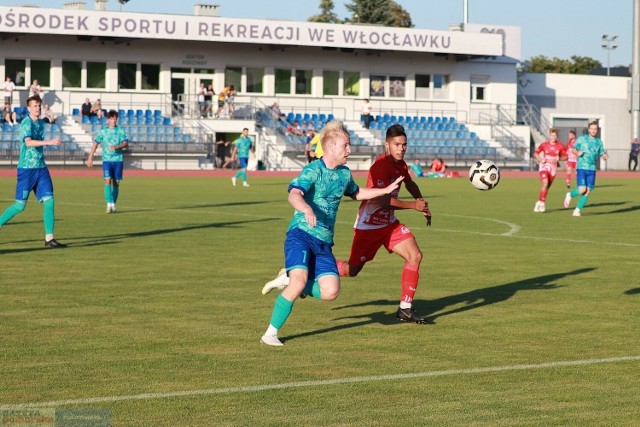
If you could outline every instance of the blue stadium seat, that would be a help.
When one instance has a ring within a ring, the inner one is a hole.
[[[162,111],[157,109],[153,111],[154,118],[155,117],[162,117]]]
[[[78,108],[73,108],[72,113],[73,116],[79,116],[80,114],[80,109]]]

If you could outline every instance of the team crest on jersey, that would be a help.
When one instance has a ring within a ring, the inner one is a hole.
[[[379,188],[384,188],[384,186],[385,188],[384,181],[379,179],[376,183],[376,187]]]
[[[407,234],[411,233],[411,232],[408,227],[403,225],[402,227],[401,225],[401,230],[400,228],[402,234]]]

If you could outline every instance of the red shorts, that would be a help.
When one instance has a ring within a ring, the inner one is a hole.
[[[407,226],[397,221],[381,229],[365,230],[355,229],[349,262],[353,266],[362,266],[367,262],[373,260],[378,250],[382,245],[391,254],[394,247],[399,243],[405,240],[415,237]]]
[[[546,178],[546,180],[547,178],[550,186],[553,182],[555,177],[550,170],[540,170],[539,173],[540,179],[542,180]]]
[[[567,168],[570,168],[574,170],[576,169],[577,162],[573,162],[568,161],[567,160],[565,164]]]

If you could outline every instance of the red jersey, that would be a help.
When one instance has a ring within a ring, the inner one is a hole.
[[[574,137],[573,139],[570,139],[566,144],[566,146],[567,162],[577,163],[577,156],[573,153],[572,149],[575,144],[576,140]]]
[[[536,154],[544,153],[544,163],[539,164],[539,171],[545,171],[549,172],[554,176],[555,176],[558,164],[561,157],[565,157],[566,153],[565,147],[562,143],[558,141],[554,144],[548,141],[544,141],[535,151]]]
[[[369,171],[367,182],[367,188],[384,188],[393,183],[398,177],[403,176],[405,184],[412,181],[407,165],[404,161],[397,162],[385,154],[376,158]],[[362,201],[358,210],[358,214],[354,226],[356,229],[365,230],[378,229],[383,228],[397,221],[394,211],[391,207],[383,206],[379,199],[375,199]],[[400,190],[400,187],[389,196],[397,198]]]

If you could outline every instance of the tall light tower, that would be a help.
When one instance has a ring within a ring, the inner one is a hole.
[[[616,40],[618,36],[614,35],[610,36],[606,34],[602,36],[602,48],[607,50],[607,76],[610,76],[610,55],[611,51],[617,48],[618,46],[612,43]]]

